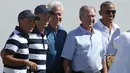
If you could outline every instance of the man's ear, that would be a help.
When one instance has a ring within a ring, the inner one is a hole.
[[[100,9],[99,14],[101,17],[101,11]]]
[[[83,19],[81,15],[79,17],[82,22],[82,18]]]

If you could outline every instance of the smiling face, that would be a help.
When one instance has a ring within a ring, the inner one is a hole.
[[[62,17],[63,11],[61,7],[60,6],[58,7],[53,7],[52,11],[56,14],[52,15],[51,20],[51,25],[56,26],[60,25],[58,24],[61,23],[62,19]]]
[[[35,25],[35,20],[33,19],[28,19],[28,27],[27,25],[28,29],[28,32],[32,32]]]
[[[82,20],[82,25],[86,28],[92,28],[94,23],[95,23],[95,19],[96,13],[94,8],[92,7],[87,7],[83,6],[81,9],[80,16],[81,22]]]
[[[48,13],[46,14],[39,14],[37,15],[41,18],[39,19],[41,20],[37,21],[36,20],[37,26],[45,28],[46,27],[47,27],[50,21],[50,16],[52,16]]]
[[[25,19],[18,21],[20,22],[20,26],[19,24],[20,28],[22,28],[23,31],[27,33],[30,32],[32,32],[35,25],[35,20],[33,19],[23,18]]]
[[[116,9],[115,10],[115,5],[111,4],[107,5],[105,5],[105,6],[101,8],[100,13],[100,14],[102,17],[102,22],[108,24],[114,23],[113,22],[113,21],[115,17]]]

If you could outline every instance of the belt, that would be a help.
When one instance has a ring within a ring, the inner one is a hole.
[[[72,69],[72,73],[85,73],[87,72],[77,71],[73,71]],[[97,72],[95,73],[101,73],[101,71]]]
[[[72,73],[84,73],[81,71],[73,71],[72,69]]]

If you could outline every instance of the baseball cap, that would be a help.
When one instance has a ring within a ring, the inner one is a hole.
[[[49,13],[54,14],[53,11],[49,10],[47,6],[48,5],[40,5],[36,7],[35,10],[35,14],[45,14]]]
[[[38,18],[30,11],[32,10],[23,10],[23,11],[19,13],[18,17],[18,21],[19,21],[25,18],[32,19]]]

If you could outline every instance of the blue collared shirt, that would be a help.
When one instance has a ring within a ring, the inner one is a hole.
[[[103,35],[104,44],[106,48],[106,54],[110,54],[115,55],[116,53],[116,49],[114,48],[112,43],[113,43],[114,38],[115,38],[120,35],[120,29],[118,25],[113,23],[111,31],[109,31],[109,28],[103,25],[103,24],[99,19],[98,21],[94,26],[94,28],[100,31]]]
[[[57,31],[56,33],[50,25],[46,28],[47,32],[47,38],[49,42],[49,47],[47,57],[47,70],[55,72],[53,71],[56,71],[63,70],[63,66],[61,65],[63,65],[61,57],[61,54],[63,47],[67,34],[68,33],[64,30],[62,30],[64,29],[59,26]]]
[[[97,72],[102,69],[102,65],[101,62],[103,58],[104,60],[104,54],[105,52],[103,48],[102,41],[102,36],[100,32],[94,29],[93,28],[93,32],[91,33],[84,29],[83,27],[79,26],[78,28],[70,32],[67,37],[65,43],[61,56],[64,58],[69,59],[67,60],[72,60],[72,70],[77,71],[86,71],[87,69],[87,72]]]

